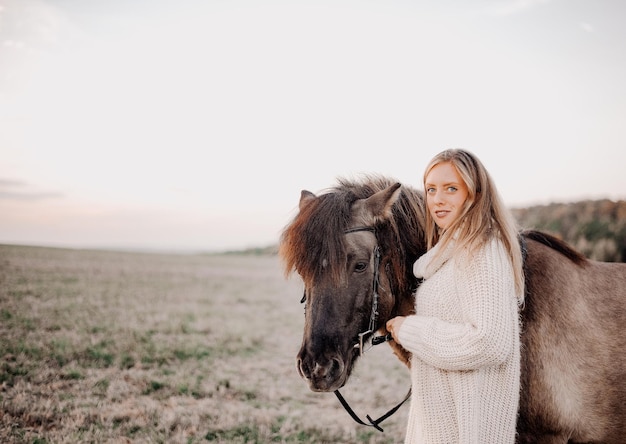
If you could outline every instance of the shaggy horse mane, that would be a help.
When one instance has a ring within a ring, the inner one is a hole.
[[[338,281],[342,270],[345,269],[346,247],[344,235],[351,218],[351,208],[355,201],[367,198],[399,181],[379,175],[366,175],[359,179],[339,178],[336,186],[327,189],[302,207],[289,225],[284,230],[281,236],[279,252],[284,262],[285,274],[288,275],[295,270],[303,279],[305,284],[315,281],[323,271]],[[386,261],[384,265],[393,287],[391,290],[396,294],[404,294],[417,288],[416,280],[412,272],[412,265],[419,256],[425,252],[424,231],[424,202],[422,193],[406,185],[402,185],[400,196],[392,208],[393,216],[388,220],[378,223],[375,227],[377,239]]]

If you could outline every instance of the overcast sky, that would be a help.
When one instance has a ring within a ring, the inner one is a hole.
[[[626,2],[598,0],[283,0],[0,0],[0,242],[77,247],[118,247],[213,251],[276,244],[282,229],[295,214],[301,189],[319,192],[335,184],[337,177],[357,177],[363,173],[381,173],[421,189],[422,172],[429,159],[444,148],[463,147],[476,153],[491,172],[506,203],[513,207],[588,199],[626,199]]]

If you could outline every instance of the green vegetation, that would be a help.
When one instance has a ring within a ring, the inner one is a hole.
[[[547,231],[557,235],[589,258],[602,261],[617,262],[626,262],[626,201],[594,200],[588,200],[574,203],[542,205],[514,210],[514,214],[522,228],[534,228]]]

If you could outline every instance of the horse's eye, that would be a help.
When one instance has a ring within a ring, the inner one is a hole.
[[[368,263],[366,262],[357,262],[355,265],[355,272],[364,272],[367,268],[368,267]]]

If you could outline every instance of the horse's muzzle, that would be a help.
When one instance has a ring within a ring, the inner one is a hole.
[[[318,392],[326,392],[333,391],[342,387],[346,382],[348,373],[343,359],[338,356],[334,356],[327,359],[313,360],[306,353],[301,351],[298,356],[297,361],[297,368],[301,377],[307,381],[311,390]]]

